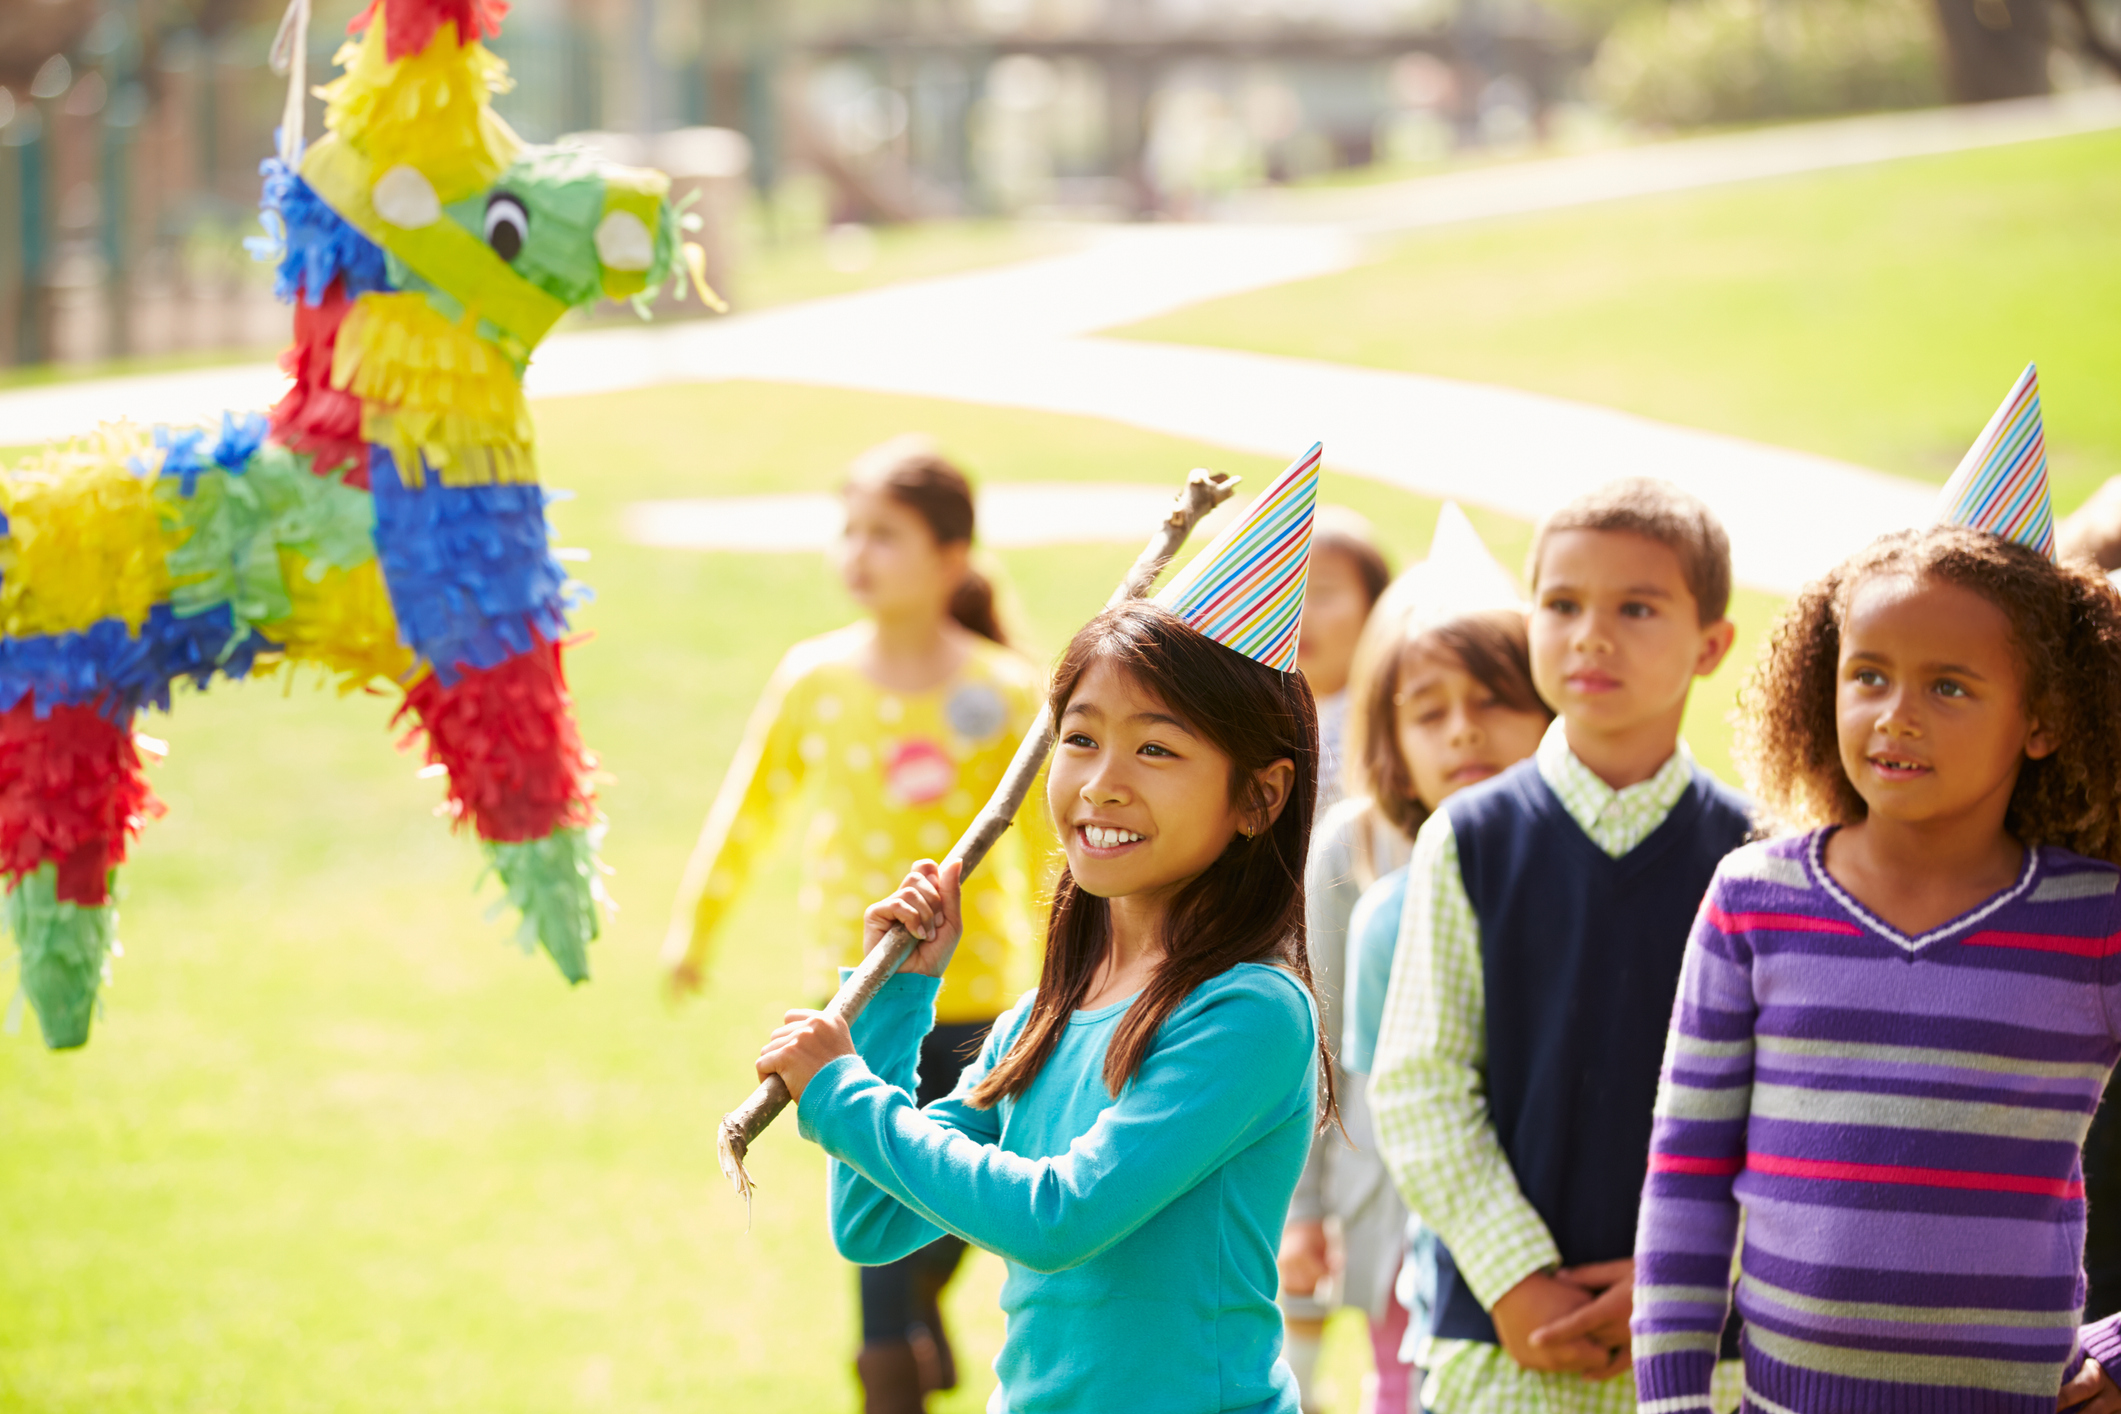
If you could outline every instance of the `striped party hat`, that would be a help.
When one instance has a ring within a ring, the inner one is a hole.
[[[1300,618],[1307,581],[1310,545],[1317,500],[1322,444],[1317,444],[1280,474],[1233,525],[1184,567],[1154,600],[1217,642],[1283,673],[1295,669]]]
[[[1940,495],[1937,520],[1993,533],[2054,559],[2055,540],[2036,367],[2030,363],[1959,465]]]

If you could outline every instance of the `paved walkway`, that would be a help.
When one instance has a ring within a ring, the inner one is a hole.
[[[1093,338],[1092,333],[1200,301],[1342,269],[1360,258],[1366,237],[1387,231],[2121,126],[2121,96],[2105,91],[2061,101],[1873,117],[1533,162],[1351,191],[1285,195],[1262,222],[1104,229],[1071,254],[704,323],[599,330],[557,337],[538,353],[527,383],[533,398],[573,395],[683,381],[754,379],[899,393],[1095,416],[1279,458],[1322,438],[1329,467],[1531,518],[1581,489],[1626,472],[1663,476],[1696,490],[1730,525],[1740,581],[1785,593],[1880,531],[1921,520],[1932,496],[1927,487],[1857,466],[1528,393],[1441,379],[1245,353]],[[0,394],[0,445],[71,435],[108,416],[185,423],[271,402],[283,381],[268,364],[29,389]]]
[[[845,503],[835,494],[803,493],[634,502],[622,512],[622,530],[635,544],[714,551],[817,553],[838,543],[845,519]],[[1170,507],[1171,489],[1142,483],[1039,483],[991,482],[979,489],[977,519],[981,543],[994,549],[1070,544],[1139,543],[1144,530]],[[1234,503],[1214,511],[1204,525],[1234,512]]]

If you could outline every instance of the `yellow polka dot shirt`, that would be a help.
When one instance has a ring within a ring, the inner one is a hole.
[[[702,964],[752,870],[787,821],[805,820],[801,848],[802,883],[798,896],[807,989],[820,998],[835,990],[838,968],[860,960],[863,911],[892,891],[916,858],[941,858],[987,801],[1042,706],[1045,684],[1038,669],[1015,652],[979,638],[965,667],[941,687],[917,694],[885,690],[846,660],[848,639],[834,633],[799,644],[788,652],[760,700],[694,852],[679,903],[681,921],[690,906],[689,963]],[[1034,959],[1061,861],[1040,779],[1016,820],[964,889],[965,930],[937,998],[939,1021],[981,1021],[1000,1015],[1035,978]]]

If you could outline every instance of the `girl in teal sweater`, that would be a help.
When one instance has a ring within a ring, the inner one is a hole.
[[[1051,699],[1061,734],[1049,772],[1048,803],[1067,849],[1039,988],[1002,1017],[952,1095],[921,1110],[912,1103],[919,1042],[932,1023],[935,988],[962,926],[956,868],[924,862],[865,919],[871,946],[896,922],[926,940],[851,1030],[815,1012],[791,1012],[759,1059],[759,1074],[780,1073],[797,1098],[802,1132],[831,1153],[832,1224],[840,1251],[859,1263],[889,1262],[950,1232],[1004,1257],[1007,1331],[990,1411],[1298,1411],[1297,1388],[1281,1355],[1275,1255],[1284,1215],[1316,1126],[1333,1111],[1304,938],[1302,883],[1317,763],[1315,710],[1305,681],[1218,645],[1165,608],[1139,602],[1104,614],[1075,638],[1057,670]]]

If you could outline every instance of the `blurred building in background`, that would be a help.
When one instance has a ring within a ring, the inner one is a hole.
[[[1383,163],[1401,170],[1471,148],[1535,145],[1575,127],[1671,127],[2032,94],[2121,62],[2121,0],[516,0],[494,49],[509,62],[517,85],[496,107],[531,140],[578,135],[700,187],[717,276],[742,291],[738,231],[768,242],[816,238],[827,226],[1023,214],[1134,219],[1196,217],[1229,191]],[[241,240],[255,231],[258,177],[285,90],[265,61],[284,0],[0,0],[0,364],[275,345],[286,328]],[[321,82],[359,0],[317,0],[308,65]]]

